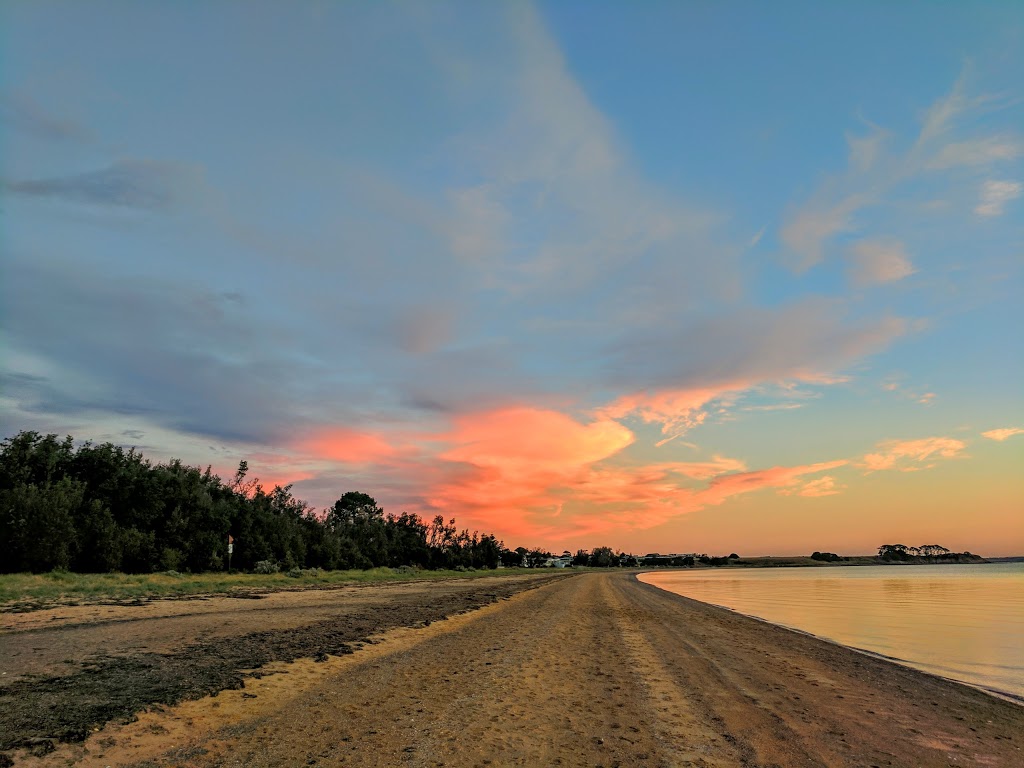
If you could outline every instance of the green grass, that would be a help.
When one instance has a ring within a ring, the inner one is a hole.
[[[239,591],[292,589],[312,586],[481,577],[522,573],[529,574],[537,571],[514,569],[467,571],[409,571],[387,568],[378,568],[370,570],[323,571],[307,571],[297,578],[281,573],[265,575],[237,573],[171,574],[82,574],[57,571],[43,574],[0,574],[0,610],[54,604],[105,601],[124,601],[152,597],[171,597]]]

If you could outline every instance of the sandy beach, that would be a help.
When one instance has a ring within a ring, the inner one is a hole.
[[[155,602],[137,606],[80,606],[0,616],[0,727],[5,753],[16,765],[497,766],[1024,766],[1024,708],[958,684],[659,590],[622,571],[433,583],[411,583],[275,593],[254,601],[223,597]]]

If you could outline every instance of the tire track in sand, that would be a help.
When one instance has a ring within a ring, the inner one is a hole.
[[[704,718],[700,717],[691,703],[692,691],[680,686],[648,638],[652,624],[658,620],[613,588],[608,580],[602,580],[602,599],[613,605],[619,634],[630,655],[630,662],[641,687],[646,689],[648,702],[654,717],[653,726],[658,739],[664,744],[667,766],[697,766],[701,768],[730,768],[744,763],[740,751],[723,740],[716,729]]]

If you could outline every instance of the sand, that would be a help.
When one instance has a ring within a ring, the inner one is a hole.
[[[56,647],[87,650],[106,625],[118,664],[158,646],[162,655],[188,658],[197,646],[186,638],[189,622],[212,635],[205,643],[251,644],[256,620],[264,639],[292,635],[307,645],[333,622],[367,631],[374,642],[351,645],[339,655],[264,662],[261,678],[246,677],[243,687],[139,713],[135,722],[107,723],[79,743],[58,743],[54,751],[33,756],[22,749],[7,752],[21,765],[486,766],[1024,766],[1024,708],[964,686],[641,584],[628,572],[561,575],[538,582],[503,579],[315,593],[285,593],[267,601],[210,601],[194,616],[113,617],[75,617],[73,607],[56,616],[0,623],[2,647],[40,648],[15,664],[21,669],[46,671],[77,680],[74,658],[57,659]],[[459,614],[445,621],[413,619],[423,609],[442,610]],[[379,633],[354,617],[383,616]],[[135,641],[130,649],[123,628],[134,624]]]

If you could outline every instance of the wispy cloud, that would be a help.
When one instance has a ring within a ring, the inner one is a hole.
[[[999,106],[991,97],[969,95],[965,71],[947,95],[937,101],[925,112],[918,134],[910,146],[902,151],[893,148],[893,136],[875,127],[866,137],[848,137],[849,157],[848,170],[826,179],[804,203],[791,209],[780,235],[787,250],[785,261],[798,273],[824,261],[838,235],[855,236],[865,233],[868,210],[906,208],[907,201],[898,198],[916,182],[928,176],[929,188],[963,186],[963,172],[988,173],[995,167],[1013,162],[1024,153],[1024,141],[1014,133],[999,132],[963,137],[972,116]],[[857,264],[850,275],[861,284],[905,278],[911,268],[905,253],[894,259],[891,249],[887,258],[854,253]],[[1021,192],[1011,182],[986,182],[976,213],[980,215],[999,215],[1005,202]],[[868,254],[878,247],[868,240]],[[917,204],[927,207],[928,200],[919,200]]]
[[[199,166],[151,160],[123,160],[101,169],[80,174],[49,178],[6,182],[5,187],[8,192],[29,196],[102,206],[166,210],[195,200],[204,187],[203,170]]]
[[[822,261],[825,257],[825,245],[839,234],[855,231],[853,217],[856,212],[870,203],[873,199],[865,194],[851,194],[834,201],[823,199],[813,201],[793,213],[781,231],[782,242],[789,248],[791,255],[785,260],[796,273],[804,272]]]
[[[82,123],[69,117],[57,114],[47,109],[30,95],[24,92],[15,91],[0,95],[0,122],[10,125],[33,136],[50,141],[70,141],[88,143],[95,141],[94,133]]]
[[[902,243],[889,239],[878,240],[862,240],[850,246],[848,258],[850,262],[850,278],[855,285],[861,286],[898,281],[916,272]]]
[[[830,475],[826,475],[817,479],[805,482],[801,485],[794,488],[786,488],[779,491],[784,495],[794,495],[813,498],[836,495],[845,490],[846,486],[839,483]]]
[[[976,214],[985,217],[995,217],[1003,215],[1007,204],[1020,197],[1024,188],[1020,182],[1001,180],[988,180],[983,183],[978,204],[974,209]]]
[[[798,383],[825,386],[846,380],[833,374],[859,358],[883,348],[906,331],[906,323],[898,318],[884,318],[856,328],[842,324],[841,304],[821,300],[804,302],[773,312],[746,310],[685,328],[626,335],[611,357],[615,371],[615,382],[628,391],[599,410],[613,419],[637,418],[646,423],[659,423],[668,441],[703,423],[715,408],[730,408],[742,394],[765,384]]]
[[[990,430],[981,433],[984,437],[1001,442],[1019,434],[1024,434],[1024,429],[1015,427],[1009,428],[1002,428]]]
[[[1024,144],[1012,137],[994,136],[961,142],[955,142],[945,145],[927,162],[927,168],[935,170],[946,170],[959,167],[981,167],[1014,160],[1024,154]]]
[[[891,440],[880,443],[876,447],[876,452],[865,455],[861,465],[869,471],[891,470],[910,471],[925,468],[935,467],[934,459],[952,459],[962,456],[966,446],[965,442],[949,437],[931,437],[913,440]]]

